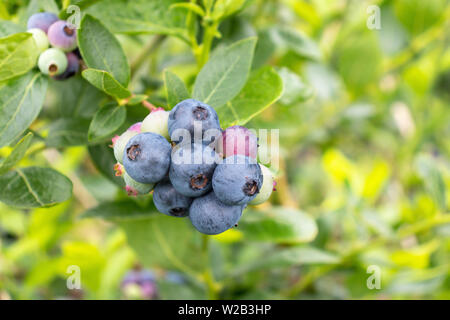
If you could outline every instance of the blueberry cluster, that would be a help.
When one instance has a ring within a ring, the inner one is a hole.
[[[153,190],[153,200],[156,207],[161,213],[175,217],[188,217],[196,229],[202,233],[212,235],[224,232],[237,224],[247,204],[260,204],[269,198],[273,190],[274,180],[269,169],[256,161],[258,144],[256,135],[243,126],[232,126],[225,130],[221,129],[217,113],[211,106],[193,99],[187,99],[177,104],[170,112],[159,108],[152,111],[143,121],[132,126],[121,135],[113,138],[114,155],[118,162],[115,167],[117,175],[123,176],[126,184],[126,189],[129,195],[146,194]]]
[[[40,70],[43,74],[49,75],[58,80],[66,79],[76,74],[80,66],[80,56],[77,47],[77,40],[76,29],[65,21],[59,19],[55,14],[47,12],[35,13],[28,19],[27,28],[29,33],[31,33],[39,53],[38,66]]]

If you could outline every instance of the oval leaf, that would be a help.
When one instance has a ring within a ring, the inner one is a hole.
[[[104,92],[118,99],[125,99],[131,97],[131,92],[126,88],[119,83],[111,74],[103,70],[91,69],[90,68],[83,71],[82,74],[83,78],[84,78],[93,85]]]
[[[36,45],[31,33],[24,32],[11,35],[0,39],[0,82],[26,73],[34,67],[35,67],[38,55]]]
[[[21,32],[25,32],[26,30],[25,28],[10,21],[5,20],[1,20],[0,23],[0,37],[4,37],[9,35]]]
[[[182,10],[171,10],[169,9],[172,4],[179,2],[178,0],[135,0],[131,1],[117,0],[101,1],[87,10],[91,14],[104,22],[111,31],[115,33],[126,33],[130,34],[147,33],[164,34],[177,36],[182,38],[185,37],[185,22],[186,12]]]
[[[82,20],[78,36],[78,43],[80,51],[86,64],[90,68],[92,68],[106,71],[123,86],[127,88],[130,78],[130,70],[127,59],[119,42],[100,21],[89,15],[86,15]]]
[[[50,126],[48,135],[46,143],[48,147],[60,148],[63,147],[79,145],[83,145],[88,143],[87,133],[89,126],[89,121],[85,119],[69,118],[62,118],[57,120]]]
[[[98,171],[102,173],[104,176],[117,185],[121,187],[125,187],[123,178],[115,175],[114,166],[117,162],[114,156],[113,149],[105,144],[99,144],[97,145],[89,146],[88,149],[91,159]]]
[[[158,213],[154,206],[147,207],[143,206],[139,206],[136,202],[130,199],[120,201],[112,202],[107,202],[103,203],[96,207],[88,210],[83,213],[79,218],[99,218],[111,221],[120,221],[138,219],[148,218]]]
[[[309,242],[313,240],[317,234],[318,230],[315,221],[308,215],[298,210],[289,208],[279,207],[275,207],[267,211],[258,211],[248,210],[244,213],[242,218],[239,222],[238,230],[242,231],[246,240],[253,241],[264,241],[276,243],[292,244],[297,243]]]
[[[279,99],[283,91],[283,84],[282,80],[275,70],[271,67],[267,66],[253,72],[249,80],[240,93],[233,99],[221,107],[217,109],[217,111],[223,127],[227,127],[232,124],[244,125],[254,117],[263,111],[272,104]]]
[[[14,79],[0,85],[0,147],[4,146],[12,142],[25,131],[38,115],[43,104],[47,88],[48,79],[39,72],[31,72],[23,76]]]
[[[197,77],[194,85],[193,98],[208,104],[215,108],[219,107],[235,97],[241,90],[247,81],[248,76],[252,61],[257,38],[250,38],[241,40],[226,48],[221,50],[211,57],[211,58],[204,66]]]
[[[164,73],[164,81],[165,85],[168,104],[171,109],[178,103],[186,99],[190,98],[190,95],[183,81],[175,74],[167,70]]]
[[[33,137],[33,133],[29,133],[19,141],[14,148],[7,158],[2,162],[0,164],[0,175],[4,174],[6,172],[13,167],[24,157],[26,152],[30,145]]]
[[[71,197],[72,191],[72,183],[67,177],[56,171],[50,168],[32,167],[13,170],[0,177],[0,184],[2,187],[0,190],[0,200],[8,205],[23,208],[48,207],[67,200]]]
[[[125,122],[126,118],[126,109],[124,106],[120,106],[115,103],[109,103],[99,109],[95,115],[90,125],[89,129],[88,136],[89,141],[108,137],[114,133]]]
[[[183,272],[194,276],[198,271],[202,271],[204,268],[206,256],[202,254],[201,247],[200,234],[192,227],[187,219],[169,217],[162,214],[154,214],[149,218],[138,220],[133,220],[121,221],[119,224],[125,231],[129,245],[133,248],[139,257],[143,264],[149,267],[159,267],[179,270]]]

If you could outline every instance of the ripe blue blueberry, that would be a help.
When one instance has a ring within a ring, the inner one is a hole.
[[[70,51],[74,50],[77,46],[77,40],[76,30],[65,21],[60,20],[54,23],[49,27],[48,32],[48,38],[51,45],[64,51]]]
[[[179,217],[186,217],[189,213],[189,208],[192,202],[192,198],[187,197],[177,192],[168,179],[164,179],[164,180],[158,183],[155,187],[153,195],[153,200],[156,207],[160,212],[170,216]]]
[[[47,12],[40,12],[42,13],[37,13],[32,15],[28,20],[27,25],[27,29],[30,29],[37,28],[47,33],[50,26],[57,21],[58,21],[58,17],[55,14]]]
[[[182,144],[175,147],[172,153],[171,166],[169,172],[170,179],[175,189],[180,193],[189,197],[198,197],[210,191],[212,187],[212,178],[218,157],[214,150],[207,146],[205,146],[201,143],[194,143],[192,144]]]
[[[61,80],[67,79],[73,76],[78,72],[79,68],[79,59],[77,55],[74,53],[70,52],[66,54],[66,56],[68,61],[68,65],[65,71],[61,75],[57,76],[56,75],[54,79]]]
[[[147,132],[141,133],[131,138],[124,149],[123,162],[124,167],[129,176],[138,182],[149,184],[161,181],[167,175],[170,164],[171,145],[169,143],[163,136],[154,133]]]
[[[214,192],[211,192],[201,197],[195,198],[191,205],[189,213],[189,218],[194,226],[199,232],[210,235],[213,235],[221,233],[236,225],[242,214],[243,206],[239,205],[227,205],[220,201]]]
[[[251,158],[239,155],[226,158],[218,164],[214,173],[212,181],[213,190],[219,199],[226,204],[231,205],[243,205],[254,199],[258,194],[263,182],[263,175],[260,166]]]
[[[217,113],[213,108],[206,104],[193,99],[187,99],[177,104],[170,112],[168,122],[168,131],[172,141],[178,143],[182,141],[185,143],[189,143],[195,140],[203,140],[203,142],[208,143],[215,141],[215,138],[221,136],[221,129]]]
[[[38,66],[41,72],[48,75],[53,76],[59,75],[63,73],[67,69],[68,61],[66,56],[64,52],[56,48],[51,48],[44,51],[39,57],[38,62]]]

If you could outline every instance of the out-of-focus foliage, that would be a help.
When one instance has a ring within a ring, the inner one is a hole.
[[[195,84],[200,69],[209,60],[218,59],[230,45],[258,38],[253,59],[242,64],[250,68],[246,90],[234,92],[230,104],[242,106],[232,114],[223,107],[218,112],[232,123],[244,122],[249,128],[280,129],[280,162],[276,176],[277,186],[269,203],[247,209],[238,227],[205,241],[186,221],[157,214],[150,197],[127,198],[121,180],[114,176],[112,151],[102,138],[144,118],[148,111],[139,104],[127,106],[126,119],[114,123],[114,128],[89,128],[92,118],[102,121],[97,109],[108,101],[106,95],[90,86],[111,76],[103,71],[100,79],[98,56],[91,56],[86,74],[64,83],[49,81],[45,103],[38,119],[31,124],[32,136],[0,149],[0,169],[6,171],[17,163],[23,166],[50,166],[73,181],[73,195],[69,200],[50,208],[18,209],[30,195],[19,193],[13,203],[0,203],[0,299],[61,298],[108,299],[127,296],[121,290],[122,277],[134,266],[143,266],[154,271],[159,299],[223,298],[228,299],[429,299],[450,299],[450,23],[450,6],[448,0],[386,0],[370,1],[334,0],[205,0],[171,6],[175,1],[97,1],[90,7],[86,1],[22,1],[7,0],[0,3],[0,37],[23,31],[28,15],[41,9],[57,12],[70,3],[79,3],[83,13],[88,12],[91,28],[100,28],[97,19],[117,36],[131,66],[131,77],[117,65],[117,72],[124,81],[115,83],[121,89],[129,82],[133,93],[146,95],[153,104],[170,108],[191,91],[200,98],[203,94]],[[190,46],[208,25],[201,16],[214,11],[218,32],[209,38],[212,53]],[[80,267],[82,290],[67,290],[68,266]],[[380,270],[380,287],[370,289],[371,277]],[[0,178],[0,201],[6,198],[2,183],[9,177],[3,174]],[[375,16],[379,11],[380,29],[369,28]],[[65,183],[64,177],[57,175],[50,183]],[[231,98],[218,96],[217,108]],[[0,91],[13,89],[0,83]],[[204,89],[210,80],[203,76]],[[27,85],[17,82],[18,91]],[[14,169],[9,176],[19,173]]]

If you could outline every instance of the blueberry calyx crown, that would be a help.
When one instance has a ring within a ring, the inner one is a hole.
[[[204,188],[207,184],[208,182],[208,178],[203,174],[199,174],[192,177],[191,176],[190,184],[191,188],[195,190],[200,190]]]
[[[73,36],[74,32],[74,30],[68,26],[66,24],[63,29],[64,33],[68,36]]]
[[[247,196],[251,196],[255,195],[258,191],[258,186],[257,181],[253,180],[254,179],[251,179],[247,180],[243,187],[243,191]]]
[[[137,159],[141,152],[141,150],[140,145],[131,145],[127,150],[127,155],[130,160],[136,160],[136,157]]]
[[[201,106],[197,106],[193,111],[193,114],[196,120],[205,120],[208,118],[209,114],[207,109]]]
[[[56,64],[52,63],[53,64],[50,64],[48,69],[50,74],[53,74],[57,72],[58,70],[58,66]]]
[[[172,215],[181,217],[185,215],[185,208],[180,207],[176,207],[171,209],[170,208],[169,213]]]

